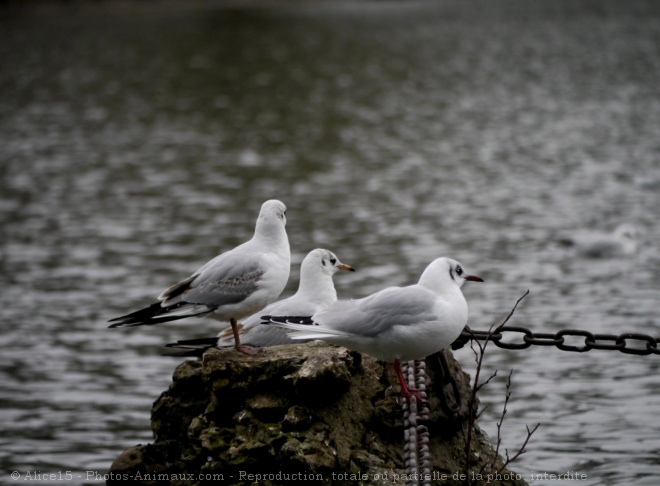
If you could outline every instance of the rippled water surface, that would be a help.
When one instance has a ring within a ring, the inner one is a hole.
[[[435,256],[452,255],[488,283],[465,287],[473,328],[483,329],[503,318],[526,289],[531,291],[510,323],[542,331],[576,328],[599,333],[641,332],[660,336],[660,227],[660,8],[656,2],[572,1],[534,2],[508,0],[503,2],[364,3],[233,9],[56,10],[46,13],[0,12],[0,347],[0,470],[104,471],[121,450],[150,440],[150,405],[168,385],[178,360],[159,355],[164,342],[213,334],[215,323],[202,321],[124,330],[107,330],[105,320],[151,302],[158,293],[215,255],[249,238],[261,202],[274,196],[286,202],[294,265],[286,295],[296,289],[298,262],[313,247],[328,247],[359,272],[335,278],[340,297],[360,297],[388,285],[412,283]],[[580,484],[656,484],[660,475],[660,358],[599,351],[577,354],[542,347],[510,352],[492,347],[487,350],[484,373],[515,370],[502,447],[514,452],[523,441],[525,424],[542,423],[514,469],[522,474],[576,472],[589,478]],[[635,223],[643,232],[638,253],[624,258],[586,259],[557,244],[557,238],[588,229],[610,230],[623,222]],[[482,425],[494,439],[504,392],[502,378],[484,388]],[[467,348],[454,353],[467,369],[473,370],[473,353]]]

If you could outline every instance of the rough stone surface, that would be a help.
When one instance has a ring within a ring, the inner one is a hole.
[[[322,474],[324,484],[406,484],[403,457],[404,425],[398,385],[391,366],[343,348],[316,343],[271,347],[252,357],[231,350],[208,350],[200,361],[183,361],[175,370],[172,384],[155,402],[152,411],[153,444],[134,446],[120,454],[110,468],[111,477],[131,477],[145,484],[195,485],[208,483],[211,477],[221,484],[264,485],[290,484],[295,479],[315,480]],[[443,413],[434,385],[434,365],[428,364],[431,385],[428,390],[431,412],[429,421],[431,462],[436,484],[468,484],[451,478],[464,472],[465,455],[464,451],[469,381],[449,352],[445,351],[463,398],[461,410],[452,418]],[[482,465],[493,463],[494,451],[477,426],[473,434],[473,471],[482,471]],[[526,484],[522,481],[495,481],[490,484]]]

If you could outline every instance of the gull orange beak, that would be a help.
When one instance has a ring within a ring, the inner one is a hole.
[[[346,271],[355,272],[355,269],[349,265],[343,264],[341,264],[337,266],[338,269]]]
[[[484,281],[481,277],[473,275],[469,275],[465,277],[466,282],[467,281],[481,282],[485,282]]]

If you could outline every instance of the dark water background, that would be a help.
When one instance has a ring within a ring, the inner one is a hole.
[[[360,297],[388,285],[411,283],[435,256],[453,256],[488,283],[465,287],[473,328],[482,329],[500,320],[527,288],[531,291],[511,323],[542,331],[574,328],[613,333],[632,331],[660,335],[659,187],[653,181],[660,178],[660,4],[653,2],[507,0],[500,2],[388,2],[298,5],[265,8],[65,9],[37,13],[0,11],[0,471],[104,472],[122,449],[150,441],[150,405],[168,385],[178,360],[160,356],[162,343],[216,332],[214,322],[199,321],[130,330],[107,330],[105,320],[150,302],[158,293],[215,255],[249,238],[261,202],[274,196],[287,203],[294,267],[285,295],[297,288],[297,265],[313,247],[327,247],[360,271],[335,278],[340,298]],[[491,348],[483,372],[516,370],[502,444],[513,453],[523,441],[525,424],[542,424],[514,469],[524,475],[572,471],[589,476],[579,484],[656,485],[660,476],[660,359],[602,351],[579,354],[544,348],[509,351]],[[640,252],[627,258],[587,260],[556,244],[556,236],[588,228],[607,230],[628,221],[644,230]],[[502,378],[483,389],[483,426],[493,438],[505,390]],[[467,348],[455,353],[468,371],[473,368],[472,352]]]

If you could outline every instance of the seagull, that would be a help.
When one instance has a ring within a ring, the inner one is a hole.
[[[278,200],[267,200],[261,207],[252,239],[214,258],[200,268],[190,276],[161,293],[156,303],[137,311],[111,320],[110,328],[158,324],[194,316],[209,316],[217,320],[231,323],[234,339],[234,345],[237,350],[246,354],[253,354],[257,351],[240,344],[237,321],[262,309],[276,300],[286,285],[290,271],[290,249],[286,229],[286,206]]]
[[[612,233],[601,233],[593,232],[573,235],[575,236],[560,239],[559,242],[567,246],[573,246],[580,255],[593,258],[609,258],[627,256],[634,254],[637,250],[638,243],[640,238],[640,232],[638,228],[628,223],[620,224]]]
[[[468,306],[460,288],[466,281],[483,282],[482,278],[466,273],[460,263],[452,259],[443,257],[435,260],[424,270],[417,284],[404,287],[389,287],[361,299],[336,302],[327,308],[308,317],[298,317],[263,315],[264,325],[274,324],[290,331],[290,339],[317,339],[370,355],[379,360],[393,363],[404,396],[409,402],[412,395],[421,400],[420,391],[408,387],[400,367],[401,361],[422,359],[445,348],[457,339],[467,324]]]
[[[308,253],[301,263],[299,288],[295,294],[272,304],[238,324],[238,331],[241,338],[241,342],[253,347],[265,347],[293,343],[286,331],[275,326],[262,326],[260,315],[265,313],[275,315],[312,315],[336,302],[337,296],[332,277],[340,270],[354,272],[354,268],[341,262],[334,253],[326,249],[316,249]],[[230,329],[224,329],[215,337],[179,341],[175,343],[168,343],[165,347],[191,350],[186,356],[201,356],[208,348],[216,347],[220,348],[233,346],[234,338]]]
[[[643,189],[651,190],[655,190],[660,189],[660,172],[656,172],[638,176],[634,178],[634,184]]]

